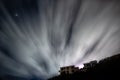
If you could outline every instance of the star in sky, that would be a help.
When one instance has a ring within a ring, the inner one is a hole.
[[[15,13],[16,18],[18,15],[18,13]]]

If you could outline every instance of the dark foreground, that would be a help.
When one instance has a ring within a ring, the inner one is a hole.
[[[62,75],[57,76],[50,79],[48,80],[120,80],[120,54],[110,57],[104,59],[100,61],[93,67],[87,68],[87,70],[86,71],[82,70],[76,72],[72,74]]]

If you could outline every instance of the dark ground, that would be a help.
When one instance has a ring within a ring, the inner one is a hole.
[[[89,68],[88,68],[86,72],[80,71],[77,72],[69,75],[61,75],[54,77],[48,80],[120,80],[120,74],[119,76],[120,72],[120,54],[119,54],[111,57],[109,57],[104,59],[98,62],[96,66]]]

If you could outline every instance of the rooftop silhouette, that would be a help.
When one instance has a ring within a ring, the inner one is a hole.
[[[109,57],[108,57],[99,61],[100,62],[95,61],[91,61],[87,63],[84,63],[84,67],[80,69],[76,69],[76,66],[75,68],[73,64],[73,66],[69,66],[60,68],[60,70],[61,74],[52,78],[48,79],[49,80],[109,80],[107,79],[112,80],[119,80],[120,78],[119,73],[120,75],[120,54],[116,55],[113,56]],[[71,72],[72,71],[73,69],[73,72]],[[69,72],[70,70],[70,73]]]

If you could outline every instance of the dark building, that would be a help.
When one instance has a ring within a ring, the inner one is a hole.
[[[79,71],[84,72],[85,72],[94,67],[97,66],[97,61],[95,60],[93,61],[88,62],[90,63],[84,63],[84,67],[79,70]]]
[[[88,68],[95,67],[97,65],[97,61],[95,60],[93,61],[88,62],[90,63],[84,63],[84,68]]]
[[[63,74],[71,74],[77,71],[79,71],[79,68],[74,66],[74,65],[71,66],[61,67],[59,73],[60,71],[61,76]]]
[[[65,75],[59,75],[48,80],[120,80],[120,75],[119,77],[120,71],[120,54],[116,55],[115,55],[111,57],[108,57],[99,61],[100,62],[94,61],[92,61],[88,63],[85,63],[83,68],[76,71],[74,73]],[[68,71],[67,73],[73,69],[74,70],[76,70],[74,66],[68,66],[66,67],[62,67],[60,71],[61,73],[61,74],[65,72],[65,74],[66,74],[66,71]]]

